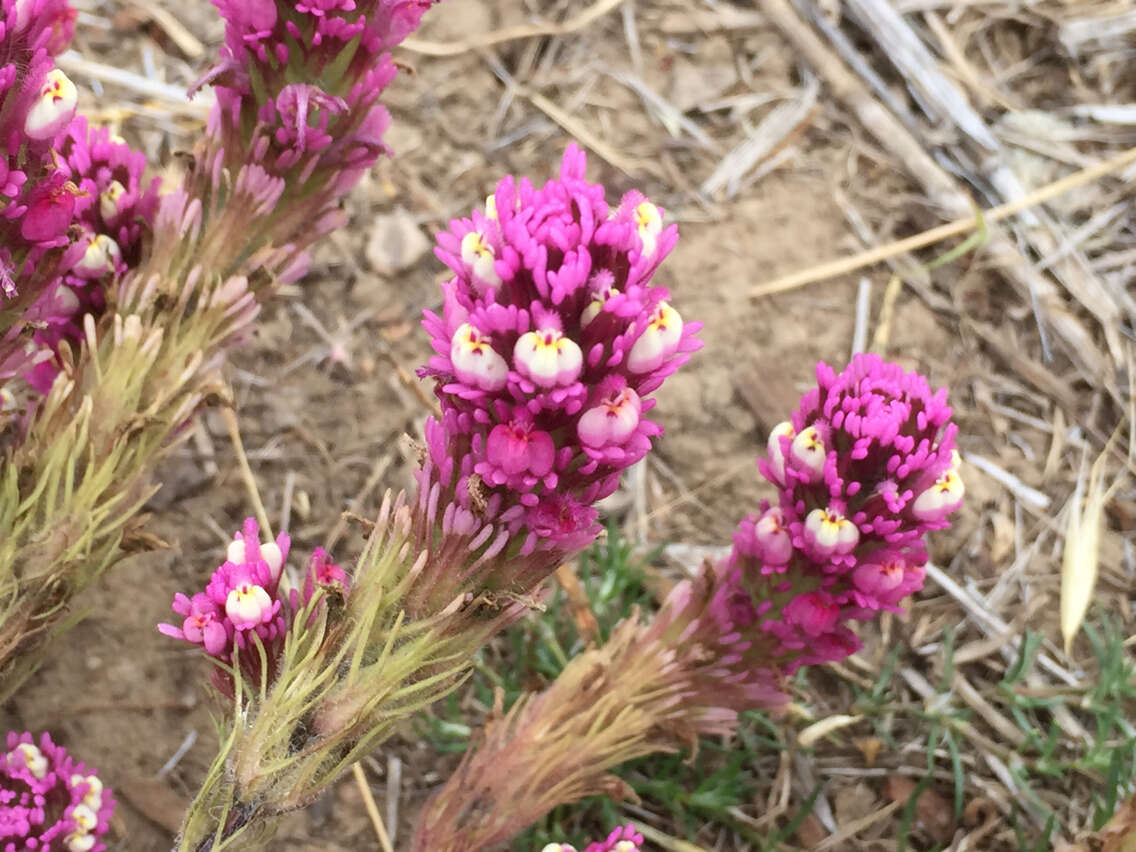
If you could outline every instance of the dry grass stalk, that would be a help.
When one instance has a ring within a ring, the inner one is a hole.
[[[1136,148],[1131,148],[1109,159],[1055,181],[1016,200],[876,248],[870,249],[853,256],[824,263],[759,285],[750,292],[751,298],[760,298],[853,272],[870,265],[974,231],[980,227],[1002,221],[1046,202],[1073,189],[1092,183],[1108,175],[1119,171],[1136,162]]]
[[[971,198],[925,149],[923,145],[898,118],[875,99],[838,56],[821,41],[805,21],[800,18],[786,0],[754,0],[814,69],[821,75],[836,98],[844,103],[878,142],[901,163],[935,203],[949,215],[971,223],[960,230],[932,231],[934,242],[975,229],[978,217],[965,214],[974,207]],[[1107,362],[1080,320],[1067,310],[1055,285],[1032,269],[1032,265],[1017,247],[997,233],[992,233],[987,255],[1015,287],[1019,296],[1053,324],[1071,359],[1091,382],[1097,383],[1109,373]],[[848,272],[870,263],[931,243],[900,241],[882,252],[876,251],[859,255],[854,265],[844,260],[822,265],[802,275],[783,278],[759,288],[753,296],[789,289],[807,282]],[[1136,160],[1136,151],[1127,151],[1116,169]],[[1039,202],[1034,201],[999,217],[1011,215]]]
[[[549,23],[520,25],[501,29],[470,39],[449,43],[407,38],[401,46],[413,52],[436,57],[453,56],[480,50],[507,42],[539,37],[567,35],[586,28],[595,21],[619,7],[625,0],[599,0],[561,24]]]

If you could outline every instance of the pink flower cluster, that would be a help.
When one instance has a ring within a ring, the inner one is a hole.
[[[640,852],[644,839],[643,835],[636,831],[632,824],[627,824],[612,831],[605,840],[590,843],[583,852]],[[541,852],[576,852],[574,847],[566,843],[551,843],[542,848]]]
[[[817,366],[818,387],[806,394],[792,420],[773,429],[766,457],[758,463],[762,474],[780,490],[779,504],[743,521],[735,537],[734,566],[758,577],[771,602],[791,590],[793,597],[762,623],[796,659],[788,668],[841,658],[859,645],[844,621],[873,618],[880,610],[898,611],[898,601],[922,587],[926,560],[925,534],[949,525],[948,517],[962,505],[964,490],[945,387],[933,393],[925,378],[870,354],[859,355],[839,374],[823,362]]]
[[[0,305],[17,297],[21,280],[42,264],[48,275],[66,254],[72,264],[77,250],[67,251],[70,242],[67,233],[79,195],[68,169],[53,158],[53,141],[67,128],[75,113],[79,94],[72,82],[54,66],[52,57],[67,46],[72,34],[75,13],[64,0],[0,0],[0,152],[0,264]]]
[[[75,245],[83,249],[75,264],[54,279],[37,302],[24,315],[39,326],[33,337],[39,353],[57,353],[62,340],[75,344],[81,339],[81,317],[87,314],[100,315],[106,306],[104,285],[111,276],[121,275],[141,261],[144,237],[148,234],[157,212],[160,180],[145,181],[146,158],[104,128],[91,128],[84,117],[76,116],[59,142],[60,159],[69,169],[80,194],[71,228]],[[46,394],[59,370],[56,360],[40,354],[35,367],[24,375],[31,387]]]
[[[115,804],[111,790],[104,787],[95,770],[73,760],[64,748],[54,744],[47,733],[41,734],[38,744],[30,733],[8,732],[6,739],[6,751],[0,759],[0,848],[7,852],[27,849],[58,850],[62,852],[100,852],[107,848],[100,838],[108,831]]]
[[[609,208],[603,187],[585,180],[585,153],[572,145],[565,154],[559,178],[536,190],[527,180],[503,179],[483,210],[451,223],[450,230],[438,235],[437,254],[455,273],[445,284],[442,315],[427,311],[423,322],[436,353],[420,374],[434,377],[443,412],[442,422],[427,425],[428,453],[440,480],[452,484],[457,504],[501,525],[520,539],[520,554],[543,548],[562,553],[584,547],[597,533],[593,503],[615,491],[621,471],[642,458],[663,429],[647,417],[656,402],[649,395],[702,344],[694,336],[701,324],[683,322],[663,287],[651,285],[652,275],[677,241],[677,228],[663,226],[663,212],[637,192],[629,192],[615,209]]]
[[[330,189],[333,196],[343,195],[386,149],[382,139],[390,117],[378,98],[397,70],[388,52],[414,30],[434,0],[212,0],[225,21],[225,42],[219,62],[201,82],[213,82],[219,103],[210,120],[210,130],[231,154],[248,152],[269,174],[289,179],[288,192],[298,199],[311,194],[314,189]]]
[[[139,261],[144,233],[152,222],[157,208],[157,181],[143,185],[144,157],[103,129],[91,128],[76,112],[78,92],[64,74],[53,66],[52,57],[69,42],[75,13],[63,0],[3,0],[4,21],[0,26],[0,54],[10,60],[0,71],[0,133],[7,147],[0,159],[0,309],[9,313],[0,324],[0,382],[21,375],[39,394],[47,391],[59,369],[54,357],[63,341],[77,342],[83,314],[100,313],[105,306],[103,283]]]
[[[161,634],[202,646],[208,655],[226,664],[236,663],[247,680],[259,684],[264,673],[271,682],[291,618],[300,608],[300,595],[294,590],[286,597],[280,592],[280,581],[290,548],[290,539],[286,533],[280,533],[274,542],[260,542],[258,522],[249,517],[228,547],[225,561],[213,573],[205,589],[191,598],[178,592],[171,607],[183,619],[181,625],[158,624]],[[340,567],[331,563],[323,548],[317,548],[310,560],[303,592],[303,605],[310,601],[317,588],[335,592],[344,597],[350,587],[347,575]],[[214,670],[214,682],[223,692],[232,693],[232,680],[221,670]],[[269,671],[263,673],[261,657],[255,650],[256,643],[263,647]]]
[[[652,628],[661,645],[689,658],[675,668],[686,695],[683,722],[704,734],[730,731],[737,711],[784,704],[784,678],[803,666],[839,660],[859,649],[859,641],[847,622],[871,619],[882,610],[898,611],[899,600],[923,587],[926,532],[948,526],[948,515],[960,507],[964,490],[958,474],[958,457],[945,389],[933,393],[924,378],[872,355],[860,355],[839,375],[822,362],[817,368],[818,387],[806,393],[792,421],[775,427],[759,470],[780,490],[780,502],[740,522],[729,557],[674,588]]]

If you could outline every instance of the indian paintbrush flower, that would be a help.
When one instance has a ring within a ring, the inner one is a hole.
[[[633,756],[675,749],[701,735],[729,735],[735,728],[740,711],[779,708],[788,703],[787,678],[802,666],[840,660],[860,647],[849,622],[869,619],[923,586],[926,532],[943,527],[963,496],[945,391],[932,393],[925,378],[864,354],[838,374],[823,363],[817,367],[818,387],[805,395],[791,422],[775,427],[760,469],[781,492],[778,506],[765,505],[739,523],[730,554],[716,564],[704,562],[693,578],[677,583],[653,618],[643,622],[635,613],[616,626],[606,644],[575,656],[544,692],[520,698],[506,714],[497,706],[477,746],[468,751],[457,771],[426,805],[416,831],[416,849],[447,852],[501,843],[555,807],[593,793],[614,791],[608,771]]]
[[[424,320],[435,354],[420,374],[434,378],[443,418],[426,424],[426,457],[420,493],[444,505],[449,528],[463,531],[474,547],[518,557],[512,561],[496,558],[459,575],[438,560],[429,562],[421,585],[431,604],[416,602],[423,610],[442,608],[462,591],[508,589],[526,595],[565,557],[587,545],[598,533],[594,503],[615,491],[621,472],[644,457],[662,428],[647,416],[656,403],[651,394],[701,345],[695,336],[701,324],[684,322],[663,288],[650,280],[677,240],[677,228],[663,225],[663,212],[637,192],[629,192],[615,208],[608,207],[603,186],[586,181],[584,152],[571,145],[564,157],[559,177],[536,189],[527,180],[503,179],[485,206],[438,235],[437,254],[454,273],[445,284],[441,315],[427,311]]]
[[[95,770],[73,759],[64,748],[54,744],[49,734],[43,732],[38,741],[29,733],[8,732],[6,739],[6,749],[0,757],[0,847],[9,852],[26,849],[58,849],[62,852],[100,852],[107,847],[101,838],[106,834],[116,804],[112,791],[103,785]]]
[[[185,823],[183,850],[218,834],[226,843],[270,828],[279,814],[312,800],[346,768],[388,737],[401,721],[451,690],[471,666],[476,652],[496,631],[524,613],[553,569],[592,540],[599,530],[593,503],[615,490],[621,470],[643,457],[661,428],[646,416],[655,403],[650,394],[698,348],[697,324],[685,324],[651,277],[677,237],[676,228],[663,226],[661,212],[635,192],[611,210],[602,187],[585,181],[583,153],[570,148],[559,177],[540,189],[507,177],[486,208],[439,236],[438,254],[455,273],[445,285],[442,316],[428,313],[424,322],[437,355],[421,373],[435,378],[443,416],[427,422],[416,496],[387,496],[350,580],[350,594],[341,608],[290,620],[276,675],[263,695],[247,690],[235,699],[242,716],[216,765],[228,767],[200,793]],[[195,632],[180,628],[181,636],[205,643],[205,626],[234,618],[215,594],[208,605],[178,600]],[[348,583],[345,572],[329,569],[317,556],[309,584],[331,591]],[[249,623],[268,610],[265,597],[248,599]],[[209,626],[221,646],[221,631]]]
[[[387,149],[382,139],[391,117],[379,100],[383,90],[398,72],[389,51],[413,31],[434,0],[322,0],[300,3],[265,0],[212,0],[225,21],[225,43],[218,63],[200,82],[212,82],[218,100],[209,120],[209,133],[217,142],[225,165],[234,170],[246,164],[245,151],[270,176],[287,179],[284,192],[290,203],[280,209],[283,227],[326,221],[340,199]]]
[[[255,519],[248,518],[227,548],[226,559],[213,573],[204,591],[189,597],[178,592],[171,607],[183,619],[181,625],[159,624],[157,629],[165,635],[201,646],[207,654],[225,665],[237,664],[246,680],[253,684],[269,683],[275,673],[290,622],[303,609],[309,605],[317,589],[346,598],[350,583],[346,573],[331,561],[325,550],[317,548],[310,559],[301,593],[294,589],[286,595],[280,588],[283,569],[290,551],[290,537],[282,531],[274,541],[261,542],[259,527]],[[224,668],[213,671],[214,684],[226,695],[233,695],[232,678]],[[263,649],[265,671],[256,645]]]
[[[715,566],[703,566],[699,576],[676,587],[653,622],[661,643],[680,655],[691,647],[705,650],[690,657],[691,664],[674,668],[688,678],[685,725],[701,733],[728,733],[736,712],[754,707],[775,707],[788,700],[781,684],[800,667],[840,660],[858,649],[859,641],[849,622],[872,619],[883,610],[898,611],[898,602],[922,587],[927,556],[924,538],[929,531],[945,527],[963,499],[953,425],[945,389],[932,393],[926,379],[872,355],[859,355],[839,374],[822,362],[817,367],[817,387],[805,394],[793,419],[774,428],[759,470],[779,490],[778,506],[766,504],[739,523],[730,555]]]

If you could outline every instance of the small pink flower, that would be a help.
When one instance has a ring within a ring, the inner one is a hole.
[[[499,424],[491,431],[486,444],[486,453],[489,464],[508,476],[529,473],[537,477],[543,477],[551,472],[555,456],[555,445],[550,435],[546,432],[535,429],[532,424],[513,420],[510,424]]]
[[[0,751],[0,839],[5,850],[58,849],[68,852],[104,852],[106,845],[101,838],[107,833],[116,803],[112,791],[104,786],[95,771],[70,756],[65,749],[53,743],[49,734],[43,733],[37,740],[29,733],[8,732],[6,739],[6,751]]]
[[[787,620],[798,627],[809,636],[816,637],[829,633],[835,628],[840,612],[840,607],[822,592],[812,592],[796,596],[784,609]]]
[[[790,559],[794,552],[789,532],[786,526],[783,513],[779,507],[772,507],[765,511],[757,522],[754,528],[755,537],[761,548],[761,555],[762,561],[771,565],[785,565]]]
[[[925,559],[925,554],[912,555],[886,549],[864,559],[853,571],[852,580],[856,590],[856,599],[861,605],[873,608],[891,608],[909,594],[921,587],[926,571],[916,560]]]
[[[76,203],[76,188],[60,176],[55,179],[44,182],[32,192],[20,229],[21,235],[24,239],[34,243],[46,243],[63,235],[72,221]]]
[[[644,840],[643,835],[635,830],[634,825],[628,824],[612,831],[604,841],[594,842],[588,845],[583,852],[640,852],[640,847]]]
[[[322,589],[345,598],[350,591],[350,578],[340,566],[331,562],[328,553],[321,547],[316,547],[311,556],[304,586],[304,601],[309,601],[317,588]]]
[[[630,388],[625,387],[602,398],[598,405],[585,411],[581,416],[577,426],[578,435],[583,444],[597,448],[624,443],[635,431],[640,422],[641,402],[639,396]]]
[[[224,626],[221,622],[221,610],[205,593],[195,594],[192,599],[178,592],[171,607],[176,612],[184,616],[184,620],[180,629],[165,623],[158,625],[159,631],[165,635],[203,646],[206,652],[215,656],[220,655],[227,645],[229,638]]]

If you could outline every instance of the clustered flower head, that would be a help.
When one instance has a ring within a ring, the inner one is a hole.
[[[0,5],[0,152],[0,266],[0,306],[18,295],[17,282],[42,266],[41,275],[50,275],[55,265],[63,261],[70,243],[68,230],[81,194],[66,165],[54,155],[54,140],[66,130],[75,114],[79,92],[63,72],[54,67],[53,57],[69,43],[75,13],[64,0],[1,0]],[[67,261],[73,263],[76,250],[71,251]]]
[[[397,70],[388,52],[418,27],[422,15],[436,0],[306,0],[302,3],[271,0],[212,0],[225,21],[225,41],[219,63],[202,81],[212,81],[219,101],[210,119],[210,131],[231,155],[251,151],[253,161],[272,176],[289,178],[289,192],[299,199],[315,185],[337,196],[346,192],[386,149],[381,139],[391,119],[378,98]]]
[[[739,524],[730,556],[674,589],[651,629],[663,649],[690,658],[676,669],[687,682],[685,721],[701,733],[729,731],[737,711],[753,707],[774,707],[785,702],[783,679],[802,666],[839,660],[858,650],[859,640],[847,623],[874,618],[882,610],[898,611],[898,602],[922,587],[926,560],[925,533],[949,525],[948,516],[960,507],[964,490],[959,477],[955,433],[945,389],[932,393],[926,379],[872,355],[858,355],[841,374],[822,362],[817,368],[818,387],[806,393],[792,420],[775,427],[758,469],[781,492],[777,506],[767,504]]]
[[[585,848],[584,852],[640,852],[641,845],[644,841],[643,835],[636,831],[631,823],[613,830],[605,840],[591,843]],[[572,845],[565,843],[549,843],[540,852],[578,852]]]
[[[37,302],[23,316],[38,325],[33,337],[36,364],[23,375],[30,385],[41,394],[47,392],[59,370],[56,354],[63,340],[75,345],[82,337],[81,322],[84,314],[101,315],[106,306],[105,284],[139,264],[143,250],[143,242],[152,227],[158,207],[160,180],[145,181],[146,157],[103,128],[90,127],[84,117],[76,116],[60,139],[59,156],[69,169],[83,201],[77,205],[70,230],[76,250],[76,263],[53,279]]]
[[[54,744],[46,732],[40,736],[38,744],[30,733],[8,732],[6,739],[6,751],[0,759],[0,847],[6,852],[37,849],[71,852],[98,852],[107,848],[101,838],[108,830],[115,803],[112,791],[104,787],[95,770],[73,759],[63,747]]]
[[[201,646],[208,655],[227,665],[238,664],[245,679],[258,684],[266,674],[269,682],[274,675],[291,617],[310,602],[317,589],[346,596],[350,582],[345,572],[331,561],[322,547],[312,553],[305,579],[302,598],[295,589],[286,595],[281,592],[281,579],[290,548],[290,537],[282,531],[274,541],[260,542],[258,522],[249,517],[228,547],[225,560],[213,573],[204,591],[189,597],[181,593],[176,594],[171,608],[184,619],[180,626],[163,623],[157,627],[165,635]],[[227,673],[217,668],[214,672],[214,682],[225,694],[231,694],[232,682]],[[254,646],[258,644],[264,649],[267,672],[262,672],[262,661]]]
[[[158,203],[157,180],[144,185],[145,158],[104,129],[91,128],[76,112],[78,90],[51,60],[69,41],[76,12],[61,0],[5,0],[0,28],[0,55],[9,61],[0,70],[0,135],[6,145],[0,164],[0,308],[11,311],[0,323],[0,383],[17,375],[39,394],[46,393],[59,370],[58,351],[64,340],[74,344],[80,339],[81,317],[101,313],[105,306],[104,284],[139,261],[144,235],[153,220]],[[15,405],[15,396],[8,388],[0,407]]]
[[[616,490],[620,472],[643,457],[662,428],[647,417],[656,402],[649,395],[702,344],[694,336],[701,324],[684,322],[663,288],[650,280],[677,240],[677,227],[663,225],[663,212],[637,192],[629,192],[615,209],[609,208],[603,187],[585,180],[586,155],[573,145],[565,154],[559,178],[536,190],[527,180],[503,179],[483,210],[454,222],[438,238],[437,254],[454,272],[444,286],[442,315],[427,311],[423,322],[436,353],[421,374],[434,377],[443,414],[441,423],[430,422],[426,431],[431,474],[454,491],[455,515],[474,513],[497,524],[519,541],[522,555],[541,548],[562,555],[586,545],[597,534],[595,502]]]

